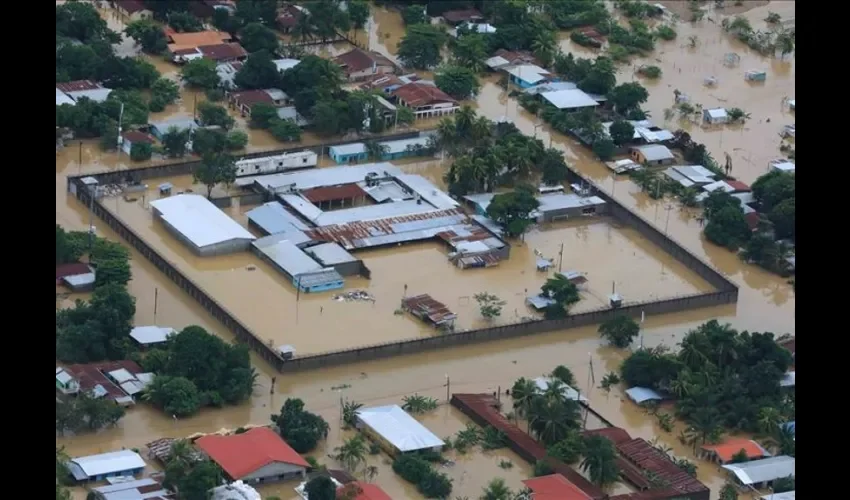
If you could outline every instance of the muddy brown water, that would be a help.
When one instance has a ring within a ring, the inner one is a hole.
[[[344,435],[338,425],[340,396],[370,405],[400,403],[402,397],[415,392],[445,400],[445,381],[448,374],[453,392],[488,392],[507,387],[519,376],[539,376],[560,363],[571,367],[597,411],[635,436],[657,440],[673,448],[675,455],[692,457],[692,452],[675,440],[682,423],[671,434],[660,431],[655,420],[625,400],[620,387],[607,394],[593,387],[606,371],[614,371],[628,353],[601,345],[594,327],[589,327],[325,370],[277,377],[276,395],[268,395],[272,369],[252,355],[253,364],[262,375],[249,405],[205,412],[177,422],[146,406],[133,407],[118,427],[80,436],[56,438],[73,455],[103,452],[126,447],[139,447],[156,437],[185,435],[266,422],[287,397],[298,397],[333,424],[331,437],[313,455],[330,464],[326,456]],[[756,55],[722,33],[718,23],[678,24],[679,39],[661,43],[650,61],[663,68],[664,76],[655,85],[641,81],[651,92],[647,106],[659,126],[676,87],[707,108],[717,105],[742,107],[753,116],[742,129],[704,130],[693,125],[690,131],[696,140],[704,143],[719,160],[727,150],[734,158],[733,174],[750,183],[763,172],[768,160],[778,156],[778,128],[794,119],[780,105],[783,96],[794,97],[794,60],[778,61]],[[705,242],[691,210],[673,208],[667,223],[667,202],[652,201],[627,179],[613,180],[607,169],[569,139],[554,132],[551,144],[564,152],[569,162],[628,206],[667,231],[674,238],[721,270],[741,287],[738,304],[683,313],[645,318],[642,340],[646,346],[677,343],[687,329],[713,318],[730,322],[737,328],[782,333],[795,331],[794,294],[785,280],[743,263],[731,253]],[[159,295],[156,323],[177,325],[198,324],[230,340],[232,336],[141,256],[133,250],[131,291],[137,298],[136,324],[152,324],[155,289]],[[57,222],[70,229],[85,230],[89,220],[86,208],[66,195],[66,175],[131,168],[127,155],[104,155],[86,142],[81,165],[75,143],[57,154]],[[475,497],[490,477],[503,476],[514,489],[528,473],[528,466],[507,451],[489,455],[477,451],[457,461],[457,466],[446,470],[455,481],[455,494]],[[522,111],[492,80],[485,83],[476,102],[479,112],[494,119],[506,114],[527,134],[534,134],[535,118]],[[667,282],[660,287],[661,269],[628,271],[635,293],[651,293],[655,288],[666,291],[691,282],[668,259]],[[426,256],[440,269],[448,268],[441,250],[425,244],[404,248],[373,258],[370,268],[391,270],[404,265],[405,255]],[[467,419],[446,405],[421,419],[439,436],[448,436],[464,426]],[[393,498],[421,498],[394,474],[381,457],[368,459],[381,470],[376,480]],[[558,228],[550,239],[545,230],[539,233],[541,251],[548,256],[570,235],[580,245],[590,244],[578,238],[579,228]],[[758,28],[769,10],[793,18],[794,2],[772,2],[769,6],[752,9],[744,14]],[[322,315],[329,325],[351,317],[333,310],[340,306],[362,315],[371,304],[330,302]],[[392,32],[399,33],[400,17],[389,10],[383,18],[376,13],[372,29],[391,33],[385,44],[392,45]],[[616,244],[641,255],[651,254],[626,229],[611,229]],[[718,467],[699,461],[699,477],[717,493],[724,480]],[[403,168],[438,181],[442,168],[439,162],[416,162]],[[747,69],[766,69],[769,79],[761,86],[751,87],[742,80]],[[587,227],[587,239],[606,248],[607,225]],[[263,494],[294,498],[293,483],[263,487]],[[722,55],[732,50],[742,56],[739,68],[724,68]],[[196,274],[236,273],[210,263]],[[692,33],[701,41],[695,53],[682,46]],[[711,74],[721,81],[716,89],[703,88],[702,79]],[[94,220],[99,235],[121,241],[98,220]],[[417,324],[410,318],[392,318],[393,327]],[[296,331],[322,331],[322,324],[300,325]],[[545,125],[536,130],[538,137],[548,143],[550,132]],[[501,456],[515,464],[509,471],[497,467]],[[187,97],[172,113],[187,113]],[[617,266],[627,268],[635,263],[634,255]],[[533,247],[530,242],[525,248],[514,249],[514,258]],[[596,383],[588,383],[592,358]],[[456,271],[464,274],[462,283],[479,271]],[[631,69],[623,69],[620,79],[631,78]],[[349,385],[341,394],[330,387]],[[680,125],[666,122],[663,126],[674,130]],[[522,268],[511,259],[506,268]],[[617,251],[593,249],[613,256]],[[570,247],[578,258],[580,246]],[[598,286],[592,271],[591,287]]]

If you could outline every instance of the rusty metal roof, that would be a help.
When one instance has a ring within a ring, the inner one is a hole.
[[[705,485],[684,471],[677,465],[671,461],[669,457],[640,437],[632,440],[618,444],[617,448],[622,456],[642,470],[654,473],[660,479],[669,484],[669,488],[676,490],[680,493],[695,493],[708,490]]]
[[[358,221],[345,224],[338,224],[320,227],[305,231],[307,235],[316,240],[338,243],[346,249],[364,248],[386,244],[430,238],[447,227],[465,221],[467,216],[457,209],[449,209],[364,221]],[[390,234],[397,237],[387,239]]]
[[[407,309],[413,314],[419,317],[427,319],[435,324],[441,324],[456,319],[457,315],[448,309],[446,305],[434,299],[428,294],[416,295],[418,296],[407,297],[402,300],[403,307]]]
[[[317,203],[358,198],[367,198],[367,193],[361,187],[356,184],[342,184],[344,185],[319,187],[307,190],[300,194],[312,203]]]

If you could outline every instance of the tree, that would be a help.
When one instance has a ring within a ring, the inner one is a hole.
[[[428,23],[428,17],[426,13],[426,6],[419,4],[412,4],[405,7],[402,11],[402,18],[405,25],[408,26]]]
[[[203,157],[200,164],[193,172],[194,180],[203,184],[207,187],[207,197],[211,198],[213,188],[218,184],[230,185],[235,181],[237,170],[234,159],[230,156],[226,154],[208,154]]]
[[[92,4],[79,2],[69,2],[56,6],[55,14],[56,32],[57,36],[78,40],[83,43],[98,40],[103,40],[109,43],[120,43],[121,39],[119,35],[108,28],[107,22],[103,19]]]
[[[336,500],[337,496],[336,491],[336,486],[328,475],[319,475],[308,481],[304,489],[305,496],[308,498],[318,500]]]
[[[216,63],[210,59],[204,58],[198,58],[190,61],[185,64],[182,69],[182,78],[185,83],[191,87],[206,89],[212,89],[221,85],[221,80],[216,70]]]
[[[514,492],[507,486],[503,478],[496,478],[491,480],[483,490],[480,500],[513,500],[515,496]]]
[[[348,13],[354,30],[363,30],[369,20],[370,14],[369,4],[364,0],[353,0],[348,3]],[[356,33],[355,35],[355,42],[356,40]]]
[[[539,203],[535,197],[532,188],[520,184],[514,191],[495,195],[487,208],[487,215],[502,227],[508,236],[515,237],[521,236],[528,228],[532,224],[531,213],[539,207]]]
[[[581,463],[582,470],[586,472],[592,481],[599,486],[602,487],[615,483],[618,479],[619,475],[619,469],[616,462],[617,455],[612,442],[603,436],[597,435],[591,435],[586,438],[584,444],[585,448],[584,457]]]
[[[643,86],[636,82],[626,82],[615,87],[607,94],[618,113],[625,114],[634,109],[638,109],[640,104],[645,103],[648,99],[649,95],[647,90]]]
[[[623,315],[619,315],[602,323],[599,328],[599,332],[602,337],[608,340],[609,343],[615,347],[621,348],[625,348],[629,346],[634,338],[638,336],[640,329],[639,324],[630,317]]]
[[[209,490],[218,486],[222,483],[223,474],[218,465],[210,461],[206,460],[193,465],[188,473],[178,481],[176,485],[181,497],[187,500],[207,500]]]
[[[410,413],[417,414],[422,414],[436,409],[438,405],[437,401],[433,398],[418,395],[418,393],[410,396],[406,396],[402,398],[403,402],[402,409]]]
[[[601,160],[605,161],[609,160],[613,157],[615,150],[615,144],[612,140],[605,138],[597,140],[593,141],[592,150]]]
[[[184,377],[172,377],[158,374],[146,389],[146,399],[169,415],[180,418],[196,413],[201,408],[201,399],[197,388],[192,381]]]
[[[240,31],[240,43],[249,54],[263,50],[273,54],[277,51],[279,44],[279,40],[275,31],[259,23],[249,23]]]
[[[791,491],[795,491],[795,477],[791,475],[787,476],[776,479],[773,483],[773,493],[782,493]]]
[[[372,140],[364,143],[365,148],[367,156],[370,160],[379,161],[383,160],[389,151],[388,147],[374,140]]]
[[[554,58],[557,41],[553,33],[548,31],[542,31],[535,37],[531,47],[534,55],[545,67],[549,67],[552,63]]]
[[[329,427],[326,421],[319,416],[303,409],[305,404],[299,399],[286,398],[279,415],[272,415],[271,420],[277,427],[282,438],[299,453],[306,453],[315,448],[319,440],[326,438],[329,431]]]
[[[132,161],[145,161],[150,159],[152,155],[152,145],[149,143],[136,142],[138,143],[133,143],[130,149],[130,157]]]
[[[187,129],[181,130],[175,127],[170,127],[162,137],[162,144],[164,153],[171,158],[178,158],[182,157],[186,154],[188,141],[190,140],[190,131]]]
[[[486,319],[490,320],[501,315],[502,308],[506,303],[497,296],[486,292],[482,292],[474,295],[474,299],[478,303],[481,315]]]
[[[778,205],[784,201],[795,197],[795,174],[775,170],[761,176],[753,183],[752,188],[753,196],[759,204],[762,212],[769,213]]]
[[[487,44],[485,40],[485,35],[477,34],[468,34],[454,41],[451,45],[451,47],[455,65],[466,68],[475,73],[478,73],[483,70],[485,66],[484,61],[488,58],[487,48]]]
[[[742,258],[748,262],[754,263],[768,270],[776,272],[781,272],[785,265],[785,251],[784,247],[775,241],[773,236],[767,233],[758,232],[748,240],[741,253]]]
[[[541,181],[545,184],[551,186],[559,184],[566,180],[569,169],[566,163],[562,152],[554,148],[549,148],[544,153],[543,157],[539,163],[539,167],[541,171],[542,175]]]
[[[623,363],[620,369],[623,381],[630,387],[637,386],[658,389],[668,386],[677,376],[682,367],[681,363],[673,356],[661,349],[640,349],[631,354]]]
[[[226,136],[226,149],[229,151],[234,151],[244,149],[249,142],[249,138],[247,133],[241,130],[230,130]]]
[[[528,413],[529,427],[532,433],[545,445],[552,445],[565,439],[571,431],[579,427],[580,413],[578,403],[564,396],[564,384],[559,381],[551,381],[545,394],[532,399]]]
[[[363,407],[363,404],[351,401],[348,401],[343,404],[343,422],[347,425],[351,426],[355,425],[356,421],[357,411]]]
[[[128,261],[124,259],[107,259],[97,263],[95,282],[95,287],[100,287],[109,284],[117,284],[123,286],[127,284],[131,279],[131,269]]]
[[[151,85],[151,99],[149,103],[150,111],[157,112],[163,111],[167,105],[174,103],[180,96],[180,90],[177,83],[167,78],[160,78]]]
[[[553,277],[548,279],[541,288],[542,294],[555,301],[555,304],[547,307],[545,311],[546,316],[552,318],[557,318],[566,316],[570,308],[581,300],[581,298],[576,285],[569,280],[562,274],[558,274]]]
[[[564,438],[547,448],[547,455],[548,455],[567,464],[573,464],[577,462],[585,451],[585,444],[581,434],[577,429],[570,429]]]
[[[222,129],[214,129],[200,128],[193,131],[192,148],[193,153],[202,157],[209,155],[220,154],[227,150],[227,135]]]
[[[248,90],[274,88],[280,86],[280,75],[270,53],[266,50],[261,50],[252,54],[247,58],[242,67],[236,74],[234,78],[234,84],[239,87]]]
[[[152,54],[160,54],[167,49],[167,40],[161,27],[156,23],[150,20],[143,19],[129,23],[125,29],[126,35],[134,39],[136,43],[140,45],[143,51]]]
[[[478,91],[480,87],[476,74],[469,68],[458,66],[445,66],[437,74],[435,78],[435,83],[437,87],[456,99],[463,100],[473,97]]]
[[[445,44],[447,39],[445,32],[437,26],[419,24],[417,25],[409,26],[405,35],[398,44],[398,56],[407,67],[424,70],[437,66],[441,59],[441,50]]]
[[[418,491],[427,498],[446,498],[451,494],[452,488],[452,481],[444,474],[435,471],[430,463],[419,456],[414,454],[403,454],[393,462],[393,471],[406,480],[416,485]]]
[[[709,221],[704,230],[705,238],[714,243],[734,251],[747,242],[751,235],[751,231],[740,206],[735,207],[731,206],[727,206],[714,213],[709,219]]]
[[[576,386],[576,380],[571,370],[567,367],[563,365],[558,365],[552,372],[550,375],[553,379],[557,379],[564,384],[570,386]]]
[[[522,415],[527,415],[531,405],[532,400],[539,395],[539,391],[534,381],[526,379],[523,377],[515,381],[515,382],[511,389],[511,395],[513,402],[513,407],[516,413]]]
[[[83,248],[78,244],[77,240],[71,238],[69,234],[58,224],[56,224],[56,265],[77,262],[83,254]]]
[[[267,129],[270,127],[273,120],[278,118],[277,110],[273,105],[265,103],[259,103],[252,106],[249,122],[250,127],[260,129]]]
[[[629,121],[619,120],[612,123],[609,130],[611,138],[616,145],[621,146],[631,143],[634,139],[634,127]]]
[[[301,129],[294,121],[275,118],[270,122],[269,132],[278,140],[282,142],[298,142],[301,138]]]
[[[791,197],[783,200],[774,206],[768,215],[769,220],[773,223],[773,227],[776,237],[780,239],[789,238],[795,242],[796,235],[795,197]]]
[[[180,33],[197,32],[203,31],[204,26],[202,21],[190,13],[183,11],[173,11],[168,13],[168,24],[171,28]]]
[[[734,483],[730,482],[726,482],[720,491],[720,500],[738,500],[739,496],[738,493],[737,488]]]
[[[235,121],[228,113],[227,109],[222,106],[205,101],[198,104],[197,108],[199,121],[204,126],[218,126],[226,130],[232,128],[235,123]]]
[[[365,463],[366,458],[368,451],[366,442],[362,435],[358,434],[353,437],[344,441],[343,445],[335,448],[336,453],[334,458],[343,464],[347,471],[354,473],[359,467]]]

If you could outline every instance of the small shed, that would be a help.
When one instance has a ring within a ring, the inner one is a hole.
[[[131,330],[130,335],[140,346],[149,346],[165,342],[171,336],[178,332],[174,328],[154,326],[138,326]]]
[[[328,154],[337,164],[354,163],[368,159],[368,153],[365,144],[361,142],[353,143],[328,147]]]
[[[55,377],[56,385],[56,389],[64,394],[75,394],[79,392],[80,388],[79,382],[69,373],[64,369],[60,367],[57,367]]]
[[[631,159],[624,159],[611,162],[605,162],[606,166],[616,174],[623,174],[630,171],[637,170],[641,169],[643,167],[640,164],[636,163]]]
[[[708,124],[724,124],[728,122],[728,116],[727,112],[725,108],[715,108],[711,109],[705,109],[703,112],[703,121]]]
[[[396,404],[378,407],[365,408],[357,410],[357,427],[372,439],[376,441],[392,456],[423,450],[439,452],[445,443]]]
[[[122,450],[113,452],[74,458],[67,463],[67,467],[72,477],[78,482],[99,481],[112,477],[119,477],[134,476],[142,472],[146,464],[139,454],[131,450]]]
[[[631,157],[637,164],[647,164],[652,166],[669,165],[676,161],[673,154],[666,146],[660,145],[648,145],[631,148]]]
[[[427,294],[423,294],[402,299],[402,309],[407,311],[418,318],[437,327],[443,327],[453,325],[457,315],[448,309],[446,305],[437,301]]]
[[[625,391],[626,395],[634,402],[639,405],[643,404],[649,401],[662,401],[663,397],[657,392],[651,388],[639,387],[633,387]]]
[[[147,134],[139,131],[131,130],[122,134],[122,140],[121,147],[122,151],[129,155],[131,152],[134,144],[147,144],[151,145],[154,143],[154,139]]]
[[[752,82],[762,82],[766,81],[766,72],[762,70],[750,70],[745,73],[745,80]]]

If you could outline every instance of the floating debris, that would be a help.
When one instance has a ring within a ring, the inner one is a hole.
[[[353,291],[347,292],[339,294],[333,296],[333,300],[339,302],[343,302],[358,301],[362,302],[369,301],[374,303],[376,299],[367,292],[363,290],[355,290]]]
[[[246,270],[249,271],[253,271],[257,269],[255,265],[248,265],[247,267],[246,265]]]

